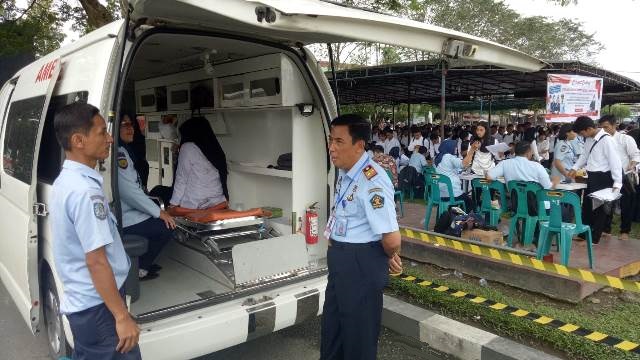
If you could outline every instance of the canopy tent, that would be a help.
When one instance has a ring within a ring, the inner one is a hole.
[[[456,107],[455,102],[465,102],[460,107],[470,109],[472,103],[477,103],[476,109],[480,109],[480,99],[488,100],[494,96],[501,99],[496,101],[501,109],[514,109],[535,102],[545,102],[547,87],[547,74],[556,73],[600,77],[604,79],[603,105],[618,103],[640,103],[640,83],[610,71],[577,61],[555,61],[539,71],[527,73],[488,65],[471,65],[462,61],[451,60],[446,71],[446,81],[445,86],[447,106]],[[381,104],[420,103],[438,104],[441,99],[442,70],[440,60],[375,66],[335,71],[338,87],[338,101],[341,105],[367,103]],[[330,71],[327,75],[332,86],[336,86]]]

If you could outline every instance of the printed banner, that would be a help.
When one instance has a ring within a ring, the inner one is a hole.
[[[547,122],[574,122],[578,116],[588,116],[595,120],[599,119],[602,99],[603,82],[603,78],[597,78],[574,75],[549,74],[547,78],[547,90],[546,113],[545,118]]]

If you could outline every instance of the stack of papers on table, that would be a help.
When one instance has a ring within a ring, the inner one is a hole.
[[[509,151],[510,149],[509,145],[505,143],[500,143],[498,144],[486,146],[486,149],[495,156],[498,157],[499,153],[503,153]]]

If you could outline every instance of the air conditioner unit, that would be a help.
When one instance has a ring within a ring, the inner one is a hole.
[[[464,45],[465,45],[463,41],[455,40],[450,39],[445,42],[445,46],[443,48],[443,53],[448,56],[453,58],[457,58],[461,55],[462,55]]]

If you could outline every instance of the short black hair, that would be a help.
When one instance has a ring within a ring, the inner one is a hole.
[[[515,150],[514,151],[516,156],[522,156],[526,154],[531,148],[531,143],[523,140],[523,141],[518,142],[515,146]]]
[[[573,126],[570,124],[563,124],[560,128],[558,134],[558,139],[561,140],[566,140],[567,138],[567,133],[571,131],[573,131]]]
[[[374,153],[377,152],[384,153],[384,147],[380,145],[375,145],[372,149],[372,150]]]
[[[581,116],[576,119],[576,120],[573,125],[573,128],[574,132],[578,133],[589,128],[594,128],[596,127],[594,122],[590,117],[586,116]]]
[[[346,114],[336,117],[331,123],[331,127],[338,126],[348,126],[349,133],[352,138],[352,143],[354,144],[361,139],[365,144],[369,142],[371,138],[371,125],[365,119],[358,115],[354,114]]]
[[[602,123],[607,122],[611,125],[614,125],[614,127],[617,123],[617,119],[614,115],[610,114],[609,114],[601,117],[598,121],[599,124],[604,124]]]
[[[59,143],[65,151],[70,151],[71,149],[70,139],[73,134],[79,132],[84,134],[88,134],[93,126],[93,118],[97,115],[99,115],[99,109],[93,105],[77,102],[65,106],[58,111],[54,118],[54,126],[56,137]]]

